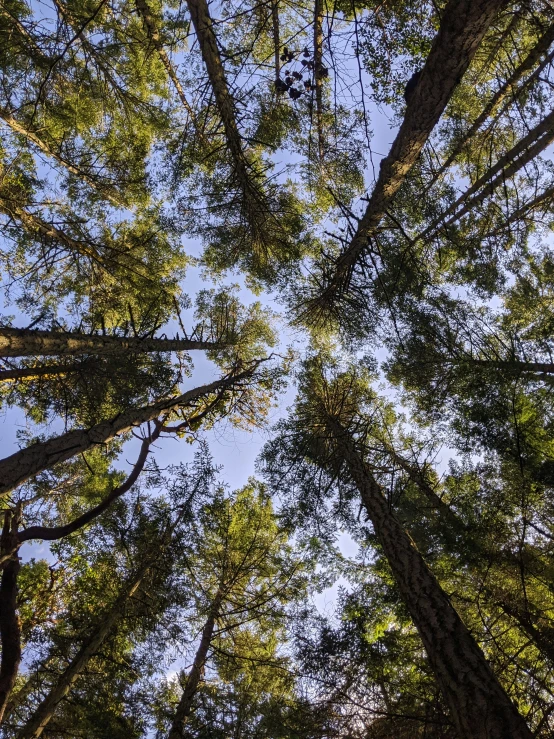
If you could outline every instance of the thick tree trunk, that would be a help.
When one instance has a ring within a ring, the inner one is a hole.
[[[17,612],[17,597],[18,589],[17,580],[20,567],[19,558],[16,551],[4,562],[0,587],[0,635],[2,650],[0,669],[0,722],[1,724],[11,692],[14,686],[21,660],[21,631],[20,622]],[[17,532],[18,514],[12,517],[11,512],[6,512],[1,540],[2,554],[13,550],[13,540]]]
[[[84,643],[56,683],[18,734],[16,739],[38,739],[51,719],[59,703],[67,694],[92,657],[96,654],[117,623],[125,615],[125,606],[140,586],[151,565],[150,561],[133,577],[95,630]]]
[[[491,98],[479,116],[461,138],[433,179],[434,183],[452,163],[463,149],[464,145],[471,139],[484,123],[494,112],[498,106],[513,89],[527,72],[532,69],[542,55],[546,53],[554,40],[554,24],[552,24],[538,40],[536,44],[530,51],[527,56],[508,78]],[[545,65],[552,60],[552,54],[542,63]]]
[[[185,406],[205,396],[223,392],[244,380],[251,377],[255,369],[250,369],[239,374],[227,377],[188,391],[182,395],[162,400],[152,405],[124,412],[112,419],[100,423],[88,429],[73,430],[43,442],[33,444],[0,461],[0,495],[5,495],[22,483],[54,465],[87,450],[96,445],[103,444],[130,429],[158,418],[163,412],[172,410]]]
[[[420,634],[437,681],[448,705],[458,733],[465,739],[531,739],[532,734],[508,697],[489,666],[481,650],[459,617],[447,596],[425,563],[412,540],[391,511],[380,488],[347,432],[334,419],[330,419],[330,429],[336,440],[337,446],[360,493],[362,500],[390,566],[402,597]]]
[[[203,675],[205,665],[213,636],[219,605],[219,598],[216,597],[208,618],[203,628],[202,634],[199,646],[196,653],[193,665],[187,678],[184,690],[174,716],[168,739],[183,739],[184,735],[185,724],[191,713],[194,698]]]
[[[199,350],[212,350],[224,347],[225,343],[184,339],[163,339],[80,334],[76,332],[50,331],[43,330],[8,328],[0,328],[0,357],[46,356],[72,356],[84,354],[109,355],[133,352],[169,352]]]
[[[455,88],[467,69],[486,32],[499,10],[504,4],[502,0],[449,0],[442,17],[440,28],[407,108],[404,120],[388,155],[382,162],[379,175],[365,212],[349,245],[337,261],[334,272],[319,300],[320,304],[331,303],[347,289],[352,270],[363,252],[408,173],[416,162],[423,147],[445,108]]]
[[[272,0],[271,4],[272,28],[274,51],[275,83],[277,87],[280,79],[280,35],[279,12],[279,0]]]

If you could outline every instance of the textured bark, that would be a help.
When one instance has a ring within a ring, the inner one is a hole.
[[[392,571],[400,593],[420,635],[439,686],[448,705],[458,734],[465,739],[531,739],[532,734],[496,678],[479,647],[459,617],[447,596],[425,563],[414,543],[391,511],[381,489],[346,431],[333,418],[329,424],[338,448],[359,491],[361,498]]]
[[[316,124],[318,140],[318,152],[319,162],[323,163],[324,151],[323,112],[323,76],[321,72],[323,65],[323,0],[315,0],[314,13],[314,32],[313,43],[315,90],[316,114]]]
[[[19,559],[16,552],[4,563],[0,587],[0,636],[2,651],[0,669],[0,723],[1,723],[17,676],[21,659],[21,631],[20,622],[17,612],[17,595],[18,591],[17,580],[20,567]],[[1,540],[1,547],[2,553],[13,550],[14,537],[17,532],[18,514],[12,517],[11,512],[6,512],[4,520],[4,525]]]
[[[187,678],[184,690],[175,713],[171,728],[167,739],[183,739],[184,735],[185,724],[191,713],[193,700],[203,675],[205,665],[213,636],[219,605],[219,599],[216,598],[207,620],[203,628],[201,639],[195,657],[192,668]]]
[[[441,215],[440,220],[432,224],[421,234],[417,238],[424,241],[439,227],[447,227],[458,220],[469,212],[491,194],[501,185],[551,144],[554,140],[554,111],[553,111],[506,153],[490,168],[445,211]],[[451,215],[450,219],[443,220]]]
[[[512,91],[525,74],[534,67],[542,55],[546,53],[554,40],[554,24],[552,24],[538,40],[536,44],[521,63],[512,73],[491,98],[481,113],[459,141],[433,179],[434,183],[453,162],[466,144],[475,134],[501,103]],[[542,69],[553,58],[550,54],[540,68]],[[529,83],[527,79],[525,86]]]
[[[163,339],[80,334],[76,332],[50,331],[43,330],[8,328],[0,328],[0,356],[5,357],[40,356],[62,356],[88,354],[104,355],[123,354],[130,352],[168,352],[198,350],[212,350],[225,347],[225,343],[184,339]]]
[[[52,717],[58,704],[67,694],[92,657],[96,654],[117,623],[125,614],[125,606],[140,586],[151,566],[151,562],[147,562],[130,580],[111,608],[104,616],[98,626],[80,648],[76,655],[34,713],[17,735],[17,739],[39,739]]]
[[[422,149],[445,108],[453,92],[469,65],[487,30],[503,4],[502,0],[449,0],[442,17],[440,28],[418,82],[408,104],[404,120],[388,155],[381,163],[379,176],[369,200],[367,208],[349,245],[336,262],[334,272],[320,298],[322,302],[332,301],[347,289],[352,269],[367,247],[368,243],[407,175],[416,162]]]
[[[215,393],[221,393],[248,378],[252,377],[254,369],[250,369],[239,374],[227,377],[188,391],[182,395],[162,400],[152,405],[126,411],[111,419],[100,423],[88,429],[74,430],[42,442],[35,443],[5,458],[0,461],[0,495],[5,495],[22,483],[54,465],[64,461],[99,444],[103,444],[130,429],[157,418],[165,411],[173,410]]]

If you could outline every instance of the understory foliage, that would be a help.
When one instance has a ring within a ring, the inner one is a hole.
[[[262,0],[167,0],[0,0],[0,395],[5,455],[0,461],[0,736],[10,739],[415,739],[549,739],[554,733],[554,8],[549,0],[397,0]],[[247,469],[238,453],[222,453],[245,433],[262,442],[255,469]]]

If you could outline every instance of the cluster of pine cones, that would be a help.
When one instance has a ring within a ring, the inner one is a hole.
[[[284,74],[284,80],[280,76],[276,82],[276,88],[277,92],[283,94],[287,92],[292,100],[298,100],[304,92],[308,93],[311,92],[315,85],[312,75],[312,71],[317,79],[322,79],[329,76],[329,69],[320,64],[318,70],[307,47],[304,48],[300,61],[302,70],[308,73],[308,78],[304,81],[304,75],[298,68],[294,70],[285,68],[287,64],[291,64],[295,59],[295,53],[291,51],[285,46],[280,58],[285,65],[281,70]]]

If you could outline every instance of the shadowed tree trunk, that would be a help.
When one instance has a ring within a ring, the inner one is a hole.
[[[337,261],[332,274],[317,303],[321,305],[330,304],[348,288],[349,280],[355,264],[367,247],[369,238],[373,235],[385,213],[409,172],[416,162],[424,145],[445,108],[453,92],[469,65],[486,32],[500,9],[504,4],[502,0],[450,0],[443,12],[440,28],[408,105],[404,120],[388,155],[381,163],[379,176],[368,202],[366,210],[351,241]]]
[[[210,648],[221,599],[218,594],[215,599],[203,629],[201,638],[192,667],[187,677],[183,692],[174,716],[168,739],[183,739],[184,735],[185,724],[191,713],[193,701],[202,678],[207,657]]]
[[[328,425],[340,454],[347,466],[348,470],[360,493],[361,498],[392,571],[401,595],[419,632],[436,678],[449,708],[458,733],[465,739],[531,739],[532,734],[496,678],[479,647],[459,617],[447,596],[427,566],[412,540],[391,511],[381,489],[348,433],[335,418],[329,416]]]
[[[21,659],[21,630],[19,617],[17,613],[17,595],[18,591],[17,580],[20,567],[19,557],[16,550],[3,564],[0,588],[0,636],[2,651],[0,669],[0,724],[3,718],[10,695],[16,680]],[[1,554],[14,551],[14,538],[17,534],[17,530],[19,514],[12,515],[12,511],[6,511],[4,518],[4,524],[1,539]]]

